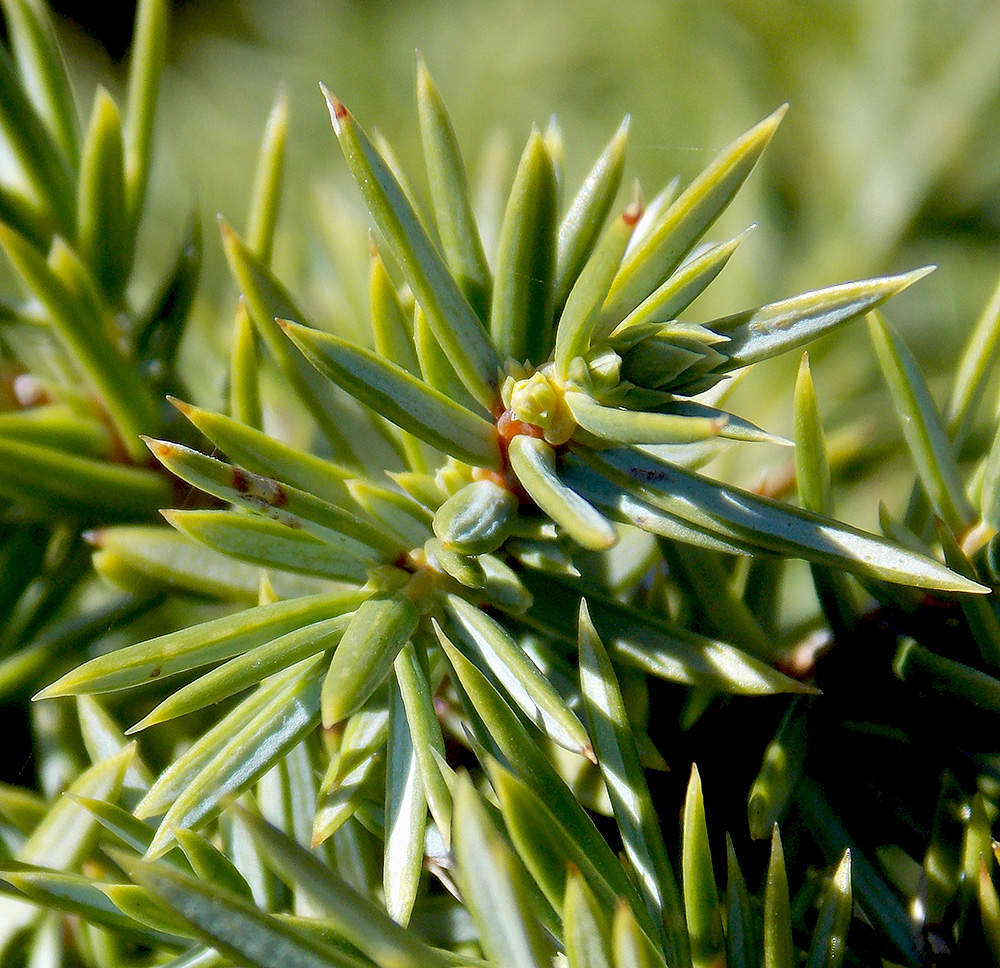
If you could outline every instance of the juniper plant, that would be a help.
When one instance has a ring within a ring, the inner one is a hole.
[[[197,222],[152,296],[129,280],[146,187],[156,87],[165,43],[165,3],[142,0],[124,113],[99,91],[86,129],[79,123],[51,24],[40,0],[3,0],[13,57],[0,57],[0,121],[21,177],[0,187],[0,242],[26,299],[3,304],[0,492],[4,502],[1,688],[12,699],[30,694],[39,789],[1,788],[0,947],[5,964],[328,966],[730,966],[894,962],[915,965],[944,949],[1000,956],[1000,915],[990,853],[1000,765],[985,728],[1000,709],[1000,631],[995,592],[1000,445],[973,448],[978,465],[967,481],[955,454],[968,442],[996,354],[1000,301],[995,298],[971,338],[947,409],[939,415],[915,361],[876,309],[928,270],[847,283],[701,322],[690,308],[748,234],[714,245],[701,241],[755,166],[782,118],[783,107],[738,138],[679,194],[673,182],[646,204],[638,187],[621,201],[627,122],[613,136],[573,199],[564,206],[558,133],[531,132],[488,256],[454,131],[425,65],[417,61],[417,103],[430,203],[426,207],[384,139],[371,140],[345,106],[324,88],[336,137],[377,230],[370,245],[370,348],[309,321],[270,267],[287,119],[279,97],[261,150],[246,236],[221,220],[222,243],[237,286],[226,413],[193,405],[176,350],[194,298],[201,254]],[[794,484],[802,507],[716,480],[704,467],[725,448],[785,442],[725,408],[728,392],[750,365],[793,350],[865,314],[918,474],[905,520],[882,516],[883,536],[833,518],[830,461],[806,357],[795,384]],[[776,599],[788,559],[809,561],[820,607],[806,625],[784,625]],[[308,449],[267,431],[263,372],[273,371],[298,410]],[[684,797],[662,771],[662,753],[692,770]],[[754,864],[749,891],[733,843]],[[670,817],[683,807],[678,852]],[[704,802],[701,775],[721,794]],[[746,839],[771,841],[767,858]]]

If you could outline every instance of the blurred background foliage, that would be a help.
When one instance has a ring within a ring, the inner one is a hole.
[[[697,309],[707,315],[734,311],[806,289],[934,262],[939,271],[894,302],[890,316],[924,365],[932,386],[940,387],[1000,270],[996,241],[1000,220],[1000,9],[995,0],[774,0],[759,4],[730,0],[546,0],[421,0],[190,0],[177,4],[160,108],[161,133],[139,265],[158,278],[189,216],[178,198],[199,209],[206,226],[221,212],[240,226],[264,122],[277,89],[286,89],[292,106],[288,173],[274,266],[318,320],[361,336],[367,221],[336,148],[316,81],[323,79],[368,127],[378,124],[411,174],[421,173],[413,91],[414,47],[422,51],[445,97],[470,166],[513,157],[534,122],[544,128],[554,114],[572,150],[565,160],[564,184],[573,187],[626,112],[632,115],[629,168],[650,197],[674,174],[686,182],[730,139],[786,100],[792,107],[760,167],[712,235],[720,239],[755,221],[759,227]],[[819,399],[830,429],[856,427],[889,405],[862,326],[812,349]],[[67,52],[81,92],[122,79],[128,10],[67,3],[61,9]],[[207,244],[204,294],[184,351],[197,403],[217,405],[232,295],[219,246]],[[755,418],[777,433],[788,433],[793,359],[748,382]],[[842,506],[844,516],[873,527],[878,497],[893,501],[892,475],[882,474],[873,490]],[[868,455],[881,459],[898,433],[895,422],[879,420]],[[740,461],[774,461],[774,453],[755,448]]]

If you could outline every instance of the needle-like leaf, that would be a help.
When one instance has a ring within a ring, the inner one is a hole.
[[[195,828],[216,811],[222,799],[245,789],[269,769],[318,722],[320,685],[316,674],[321,656],[314,656],[271,678],[218,723],[162,774],[136,809],[136,816],[151,817],[166,809],[146,856],[157,857],[172,845],[175,828]]]
[[[113,902],[116,907],[140,924],[147,926],[154,931],[178,938],[193,938],[194,933],[184,921],[169,911],[164,903],[145,888],[136,884],[102,884],[102,891]]]
[[[487,758],[486,766],[503,815],[507,830],[520,857],[550,904],[558,911],[563,907],[567,872],[573,866],[578,868],[605,908],[615,902],[616,893],[610,871],[602,870],[553,814],[539,796],[526,784],[493,760]],[[655,935],[655,929],[634,892],[629,891],[628,902],[639,907],[639,919],[645,932]]]
[[[62,154],[71,171],[75,171],[79,163],[81,134],[69,78],[53,24],[45,5],[34,0],[4,0],[2,7],[12,49],[20,74],[26,85],[28,95]]]
[[[570,866],[567,873],[563,909],[564,943],[570,968],[611,968],[611,939],[610,924],[597,899],[578,870],[574,866]]]
[[[916,361],[901,340],[878,313],[872,313],[868,318],[870,335],[882,370],[890,389],[906,440],[922,484],[938,514],[955,534],[961,534],[975,520],[975,513],[968,503],[951,442]]]
[[[235,419],[246,426],[260,430],[263,424],[263,415],[260,396],[260,375],[261,357],[258,339],[251,320],[245,298],[240,296],[235,313],[230,358],[230,382],[229,409]]]
[[[322,690],[322,717],[324,726],[329,727],[341,721],[359,708],[385,679],[398,653],[416,630],[420,615],[414,603],[404,594],[371,597],[358,608],[344,634],[328,668]]]
[[[727,884],[725,908],[726,912],[726,968],[755,968],[759,963],[757,936],[757,925],[747,887],[735,853],[731,837],[727,833]]]
[[[436,338],[469,391],[489,411],[497,404],[500,362],[483,326],[451,275],[388,167],[343,103],[324,88],[332,122],[349,167],[374,219],[401,267],[427,317]]]
[[[440,630],[436,629],[440,641],[456,677],[484,731],[483,737],[532,789],[546,790],[545,809],[558,820],[560,830],[568,831],[562,837],[575,853],[580,851],[585,859],[580,870],[599,871],[602,880],[610,883],[610,890],[616,895],[628,897],[641,907],[637,894],[610,848],[598,832],[592,821],[539,748],[526,728],[483,674],[453,646]],[[566,877],[564,869],[559,877]]]
[[[66,797],[57,800],[28,838],[22,842],[15,854],[15,860],[21,863],[47,867],[56,870],[72,868],[80,864],[90,849],[97,822],[73,799]],[[127,770],[135,751],[134,743],[83,772],[70,786],[67,792],[76,796],[113,801],[118,797]],[[12,897],[0,895],[0,955],[4,952],[17,933],[41,916],[40,909]]]
[[[17,78],[14,66],[8,53],[4,49],[0,54],[0,129],[4,132],[7,142],[35,195],[43,201],[44,208],[50,215],[58,232],[70,240],[75,236],[74,199],[70,162],[51,140],[41,118]]]
[[[955,368],[954,385],[944,412],[947,427],[956,447],[960,447],[967,437],[977,413],[980,402],[989,382],[986,376],[995,364],[1000,348],[1000,284],[999,282],[979,318],[965,345],[961,358]]]
[[[492,278],[473,213],[467,177],[454,131],[443,102],[422,58],[417,54],[417,102],[424,156],[426,162],[436,223],[445,257],[452,274],[472,307],[485,323],[488,319]]]
[[[521,484],[537,504],[579,544],[588,549],[597,550],[608,549],[618,540],[613,525],[591,505],[562,482],[556,472],[556,459],[554,450],[546,441],[521,434],[511,440],[508,451],[510,463]]]
[[[487,954],[498,964],[511,968],[547,968],[551,959],[550,945],[533,910],[525,870],[499,833],[468,778],[460,777],[455,795],[454,848],[458,868],[457,873],[466,902],[479,929],[481,942]]]
[[[92,279],[75,254],[58,238],[54,243],[48,261],[20,234],[0,223],[0,244],[25,284],[45,307],[57,337],[81,368],[100,395],[127,450],[137,460],[140,455],[138,435],[157,426],[156,411],[149,388],[106,336],[104,327],[108,324],[108,312],[95,289]]]
[[[903,274],[849,283],[799,295],[746,312],[706,323],[711,330],[728,335],[730,341],[720,348],[727,362],[716,368],[717,372],[726,372],[788,351],[814,340],[846,322],[872,310],[928,274],[934,268],[929,266]]]
[[[265,133],[259,152],[250,204],[246,238],[248,244],[264,264],[270,264],[277,216],[288,126],[288,99],[284,90],[279,90],[268,117]]]
[[[137,6],[132,55],[129,68],[125,117],[125,163],[128,209],[134,233],[137,229],[145,198],[151,154],[153,125],[160,80],[166,55],[170,5],[166,0],[142,0]]]
[[[643,444],[647,445],[691,443],[716,436],[724,429],[728,421],[728,416],[700,416],[632,410],[599,405],[589,394],[569,389],[565,394],[566,403],[580,427],[604,442],[616,444]]]
[[[243,611],[161,636],[95,658],[68,673],[38,694],[38,699],[81,694],[106,692],[125,688],[225,660],[270,642],[298,629],[357,608],[366,596],[352,591],[345,594],[329,594],[300,597]]]
[[[121,465],[70,453],[60,448],[39,445],[4,434],[0,439],[0,489],[10,494],[23,490],[36,503],[49,508],[50,513],[74,513],[85,518],[97,516],[102,509],[107,519],[146,517],[170,501],[170,486],[163,477],[146,469]]]
[[[196,832],[180,828],[175,832],[175,836],[194,873],[200,878],[236,895],[251,900],[252,894],[248,883],[232,862],[207,839]]]
[[[255,516],[221,511],[175,511],[162,511],[167,522],[193,539],[227,555],[265,567],[274,567],[344,581],[364,581],[368,567],[378,561],[378,554],[358,542],[344,540],[334,545],[278,522]]]
[[[237,806],[236,811],[239,823],[246,827],[274,870],[284,879],[306,894],[341,935],[377,964],[401,968],[446,968],[454,964],[468,964],[447,953],[433,948],[392,920],[385,912],[359,893],[309,851],[253,813]]]
[[[633,201],[610,226],[583,268],[574,284],[559,318],[554,353],[557,374],[564,379],[568,375],[569,363],[575,357],[583,355],[590,347],[598,316],[635,226],[641,215],[641,202]]]
[[[578,450],[579,455],[608,478],[653,505],[720,536],[757,549],[795,556],[861,574],[910,585],[964,593],[984,593],[987,588],[956,574],[935,561],[853,527],[761,497],[741,489],[726,486],[632,450],[621,449],[598,452]]]
[[[390,696],[386,772],[385,819],[385,850],[383,862],[383,885],[387,911],[394,920],[405,927],[409,922],[417,896],[424,859],[424,841],[427,817],[427,801],[417,757],[416,746],[398,685],[393,677],[389,682]]]
[[[793,795],[795,785],[801,773],[806,750],[807,732],[806,708],[802,700],[794,699],[788,709],[773,739],[765,749],[761,766],[748,794],[748,818],[750,834],[753,839],[764,839],[769,836],[777,823],[782,820]]]
[[[852,915],[851,862],[851,850],[846,850],[831,880],[821,904],[818,921],[813,936],[806,962],[806,968],[840,968],[847,950],[847,937]]]
[[[734,252],[756,226],[751,226],[728,241],[712,247],[702,254],[681,265],[667,280],[628,315],[614,330],[612,338],[618,340],[625,338],[631,330],[646,323],[667,321],[673,319],[684,310],[701,294],[723,269]]]
[[[898,678],[951,695],[979,707],[1000,712],[1000,680],[968,665],[942,656],[922,646],[914,639],[907,637],[902,640],[893,662],[893,669]]]
[[[995,609],[995,592],[989,596],[963,596],[961,604],[969,629],[987,669],[994,673],[1000,673],[1000,620]],[[974,580],[977,576],[975,568],[946,525],[937,518],[936,528],[946,563],[957,573]]]
[[[126,213],[126,192],[121,122],[117,107],[109,94],[102,87],[97,93],[83,147],[77,205],[78,243],[81,255],[92,271],[101,292],[111,307],[118,307],[132,264],[132,251],[129,222]]]
[[[338,755],[332,760],[321,784],[321,795],[316,807],[309,841],[313,847],[321,844],[338,831],[357,811],[363,802],[376,796],[378,774],[384,767],[384,753],[388,730],[387,690],[377,692],[358,712],[349,717],[344,728]]]
[[[777,692],[816,692],[813,688],[778,672],[765,663],[725,643],[675,627],[645,611],[616,602],[596,587],[556,576],[527,572],[522,578],[535,599],[530,617],[570,642],[578,633],[571,615],[578,614],[581,597],[586,596],[589,611],[598,631],[614,658],[651,674],[689,685],[702,685],[720,691],[752,695],[765,695]]]
[[[454,403],[474,412],[480,410],[480,406],[466,388],[438,341],[421,306],[417,303],[414,308],[413,323],[413,335],[415,348],[419,363],[419,371],[426,383],[446,396]]]
[[[590,256],[601,229],[614,203],[622,178],[629,121],[626,117],[588,174],[569,207],[559,227],[557,242],[557,254],[554,308],[557,313],[561,311],[584,264]]]
[[[408,495],[392,489],[377,486],[362,479],[355,479],[347,482],[348,492],[359,506],[408,547],[419,547],[432,536],[432,517],[427,508]]]
[[[430,809],[446,847],[450,844],[451,834],[452,798],[450,790],[437,763],[437,757],[444,758],[445,748],[441,725],[434,706],[434,699],[417,646],[409,642],[400,652],[394,663],[394,670],[412,738],[423,789]]]
[[[585,601],[581,599],[579,620],[580,684],[598,761],[628,856],[636,875],[641,896],[662,940],[668,961],[678,966],[691,964],[691,954],[680,894],[666,850],[657,815],[645,778],[619,685],[612,665],[592,621]]]
[[[561,477],[568,486],[612,520],[634,525],[647,532],[687,544],[736,555],[750,555],[749,550],[666,512],[623,490],[579,460],[571,457],[564,464]]]
[[[225,220],[220,218],[219,224],[224,250],[232,272],[246,300],[251,316],[265,346],[294,392],[303,402],[336,452],[351,461],[355,460],[355,452],[333,416],[335,409],[328,388],[314,381],[311,367],[282,334],[276,319],[305,320],[287,290],[275,277],[265,264]]]
[[[354,613],[349,613],[311,624],[287,633],[230,659],[215,669],[177,690],[127,731],[131,734],[219,702],[258,683],[263,679],[316,654],[329,651],[339,642]]]
[[[796,804],[802,813],[810,831],[831,863],[837,862],[846,849],[851,848],[854,899],[890,941],[904,963],[918,965],[921,958],[912,934],[912,922],[906,910],[874,865],[857,849],[855,840],[828,804],[825,792],[812,781],[804,778],[796,790]]]
[[[667,968],[667,963],[640,928],[634,913],[627,903],[622,900],[616,905],[612,927],[612,945],[615,968]]]
[[[202,224],[199,213],[193,213],[185,229],[172,264],[135,324],[131,337],[136,357],[151,369],[156,378],[171,386],[176,385],[176,375],[172,372],[183,333],[197,293],[203,258]]]
[[[123,858],[121,862],[131,876],[165,903],[205,941],[239,964],[254,968],[272,968],[278,964],[292,968],[365,968],[366,962],[306,935],[287,922],[262,912],[253,904],[240,896],[215,885],[174,871],[162,865],[145,864],[136,860]]]
[[[795,385],[794,410],[796,448],[795,452],[796,482],[800,499],[804,508],[817,513],[829,513],[831,509],[830,474],[825,438],[810,371],[808,353],[803,353]]]
[[[986,857],[980,857],[977,881],[979,908],[986,939],[994,958],[1000,958],[1000,900],[991,875],[992,862]]]
[[[269,518],[294,529],[301,530],[332,545],[353,551],[363,546],[367,554],[394,558],[404,550],[393,536],[381,530],[375,521],[363,519],[348,510],[274,479],[233,466],[178,444],[144,438],[153,455],[176,476],[206,492],[238,506],[246,506],[262,513]]]
[[[778,828],[775,824],[772,834],[770,857],[765,886],[764,911],[763,968],[793,968],[795,963],[793,945],[788,884],[784,856]]]
[[[387,417],[403,429],[443,451],[468,462],[495,469],[499,468],[499,454],[495,427],[482,417],[466,409],[396,365],[341,338],[285,321],[282,326],[287,334],[320,371],[335,381],[375,411]]]
[[[615,325],[623,319],[676,269],[692,246],[726,206],[752,170],[787,110],[784,105],[727,147],[690,185],[662,216],[660,221],[627,257],[612,287],[602,314],[609,324]]]
[[[589,738],[579,719],[545,676],[504,628],[484,612],[459,596],[451,594],[445,597],[446,608],[466,642],[470,644],[526,716],[533,721],[554,741],[565,748],[589,758],[594,756]]]
[[[213,443],[229,456],[231,461],[256,473],[279,479],[285,483],[337,504],[346,498],[347,492],[344,481],[353,475],[354,471],[310,453],[296,449],[256,429],[244,425],[223,414],[199,408],[169,396],[169,401]]]
[[[123,843],[139,853],[145,853],[149,846],[155,833],[155,828],[136,818],[133,814],[121,807],[103,800],[68,793],[67,796],[85,808],[107,832],[113,834],[117,842]]]
[[[685,800],[682,848],[682,869],[685,913],[691,947],[691,961],[694,968],[707,968],[718,963],[723,954],[724,940],[719,899],[710,849],[700,775],[693,764]]]
[[[490,325],[493,343],[504,358],[541,365],[551,353],[554,332],[553,309],[553,279],[556,256],[555,220],[557,187],[552,158],[540,133],[536,129],[529,139],[519,164],[501,228],[490,318]]]
[[[59,872],[19,864],[16,870],[0,872],[0,877],[8,885],[13,886],[41,907],[74,915],[94,925],[98,925],[138,944],[164,944],[174,947],[181,945],[189,935],[183,925],[167,933],[149,928],[148,923],[136,918],[135,914],[109,896],[108,888],[83,875]]]
[[[420,377],[420,364],[417,358],[412,329],[374,240],[370,241],[369,300],[374,349],[383,359],[391,360],[415,377]]]

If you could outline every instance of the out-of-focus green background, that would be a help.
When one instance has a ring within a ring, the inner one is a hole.
[[[364,219],[333,137],[317,81],[322,80],[344,100],[366,128],[378,125],[418,180],[421,176],[413,91],[414,48],[420,48],[447,103],[471,167],[484,147],[505,136],[514,160],[534,121],[544,127],[555,113],[566,137],[566,191],[571,192],[625,113],[631,113],[630,168],[650,197],[674,173],[688,181],[726,143],[786,100],[792,106],[762,164],[711,237],[724,238],[754,221],[760,226],[696,309],[704,315],[726,313],[809,288],[934,262],[939,270],[893,303],[888,313],[923,361],[937,391],[1000,271],[1000,5],[996,0],[547,0],[203,0],[181,4],[175,12],[172,47],[161,100],[162,135],[155,167],[154,218],[143,242],[153,268],[181,232],[187,202],[197,203],[206,219],[210,281],[223,307],[231,303],[210,219],[219,211],[241,226],[258,142],[274,92],[284,84],[293,109],[285,210],[276,258],[278,271],[323,323],[351,327],[351,288],[365,273]],[[875,410],[888,433],[893,431],[862,324],[814,351],[814,376],[832,426]],[[88,39],[69,33],[69,54],[78,74],[113,80],[122,71]],[[756,396],[753,416],[787,432],[790,380],[770,380]],[[219,348],[224,346],[227,323],[218,329]]]

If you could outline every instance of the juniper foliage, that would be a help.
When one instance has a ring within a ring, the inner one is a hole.
[[[0,691],[10,703],[30,697],[37,788],[0,787],[0,957],[8,965],[333,966],[643,966],[929,964],[943,952],[1000,960],[1000,918],[992,843],[1000,764],[990,730],[1000,709],[1000,628],[996,592],[1000,436],[976,437],[1000,335],[1000,294],[972,332],[947,407],[938,411],[916,361],[877,309],[928,270],[843,283],[707,320],[690,308],[749,234],[711,243],[706,235],[753,169],[785,113],[782,107],[731,143],[686,188],[623,191],[628,122],[615,133],[574,196],[564,190],[559,131],[531,132],[497,226],[483,226],[446,107],[423,62],[417,62],[418,111],[429,197],[425,202],[383,138],[369,136],[343,103],[324,88],[335,136],[372,219],[367,346],[308,318],[271,267],[288,112],[278,98],[261,148],[245,234],[221,219],[221,242],[236,285],[226,407],[197,407],[177,349],[197,296],[202,232],[194,219],[166,275],[151,292],[133,277],[168,24],[164,0],[141,2],[124,106],[100,90],[83,122],[42,0],[3,0],[11,47],[0,59],[0,125],[17,171],[0,186],[0,244],[21,291],[0,306],[2,552]],[[882,535],[854,528],[833,515],[833,478],[866,442],[829,447],[805,354],[791,395],[795,442],[784,441],[726,407],[732,389],[752,365],[794,350],[864,316],[917,473],[905,517],[882,513]],[[712,477],[709,462],[725,450],[795,443],[783,493],[764,494]],[[782,580],[796,558],[808,561],[817,605],[809,620],[789,626],[779,608]],[[296,418],[295,433],[278,434],[268,420],[275,384]]]

